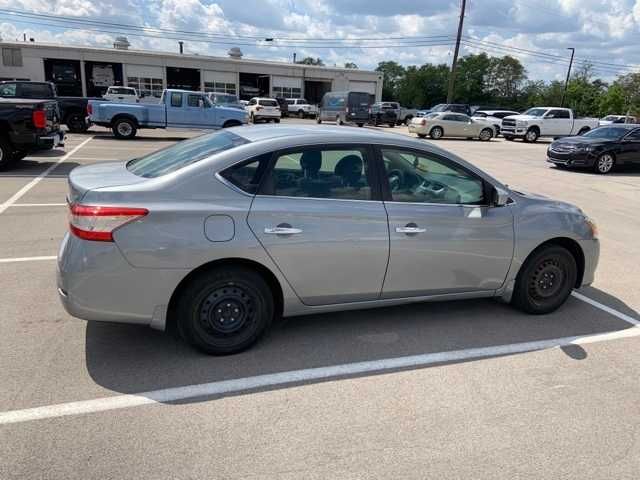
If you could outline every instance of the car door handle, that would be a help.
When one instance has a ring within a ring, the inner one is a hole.
[[[303,230],[296,228],[286,227],[282,227],[278,226],[278,227],[269,228],[265,228],[263,233],[267,234],[286,235],[299,234],[303,232]]]
[[[396,233],[414,234],[427,232],[426,231],[426,229],[415,226],[407,226],[403,227],[396,227],[395,229]]]

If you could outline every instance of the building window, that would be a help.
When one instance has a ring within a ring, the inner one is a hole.
[[[221,93],[225,93],[229,94],[236,95],[236,87],[235,83],[213,82],[204,82],[204,88],[205,92]]]
[[[144,94],[144,96],[151,96],[159,98],[161,97],[163,89],[163,80],[160,78],[138,77],[127,77],[127,86],[131,87],[136,88],[140,95]]]
[[[22,53],[20,48],[2,48],[2,57],[4,66],[17,67],[22,67],[23,65]]]
[[[273,86],[273,97],[296,98],[302,98],[302,92],[301,88],[282,87],[278,86]]]

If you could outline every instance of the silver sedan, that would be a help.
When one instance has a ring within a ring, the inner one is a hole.
[[[487,141],[496,136],[496,130],[494,125],[489,121],[482,119],[473,119],[467,115],[453,112],[434,112],[422,117],[417,117],[413,118],[409,125],[408,129],[410,133],[416,133],[418,137],[425,138],[428,136],[435,140],[447,137],[477,138],[483,141]]]
[[[575,206],[511,190],[473,165],[435,146],[406,137],[361,129],[320,126],[255,126],[233,128],[187,140],[141,158],[74,168],[69,177],[70,230],[60,246],[58,262],[58,292],[69,314],[88,320],[136,323],[162,330],[174,325],[186,340],[206,353],[225,354],[240,351],[256,342],[277,316],[290,316],[438,300],[495,297],[531,314],[545,314],[560,307],[574,288],[592,283],[599,255],[596,226]]]

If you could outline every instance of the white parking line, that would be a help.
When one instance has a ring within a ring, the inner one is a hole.
[[[574,297],[591,305],[622,320],[635,326],[640,326],[640,320],[634,318],[628,315],[618,311],[612,308],[594,300],[578,292],[574,291],[571,293]]]
[[[13,263],[20,262],[41,261],[45,261],[54,260],[58,257],[54,256],[35,256],[31,257],[24,257],[4,258],[0,258],[0,263]]]
[[[36,185],[54,169],[61,163],[69,158],[92,139],[94,137],[89,137],[66,154],[59,159],[43,172],[23,187],[5,202],[0,205],[0,215],[8,208],[14,204],[32,188]]]
[[[545,340],[417,355],[306,369],[172,388],[143,392],[139,394],[120,395],[84,401],[72,402],[12,411],[0,412],[0,425],[107,411],[168,402],[240,392],[262,388],[283,386],[290,384],[369,373],[377,373],[405,368],[419,367],[448,362],[468,360],[529,352],[566,346],[595,343],[624,338],[640,336],[640,328],[636,319],[589,299],[587,303],[632,324],[632,328],[607,333],[584,336],[567,337]],[[583,299],[584,295],[578,294],[576,298]]]
[[[12,207],[51,207],[56,206],[54,207],[63,206],[67,206],[67,204],[65,203],[15,203],[9,206]]]

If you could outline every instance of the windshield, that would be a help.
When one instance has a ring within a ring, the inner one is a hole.
[[[629,130],[625,128],[617,127],[602,127],[591,130],[581,136],[589,138],[615,139],[619,139],[629,132]]]
[[[447,104],[439,104],[437,105],[430,110],[433,112],[438,112],[445,111],[447,107]]]
[[[603,118],[605,119],[602,120],[609,121],[614,121],[618,119],[618,116],[613,115],[609,115]]]
[[[204,159],[216,153],[231,149],[250,142],[244,138],[227,131],[221,131],[207,134],[191,139],[182,141],[172,146],[143,157],[134,159],[127,163],[127,168],[132,174],[148,178],[155,178],[178,170],[188,165]]]
[[[539,108],[532,108],[523,113],[526,115],[536,117],[541,117],[548,111],[547,109]]]

